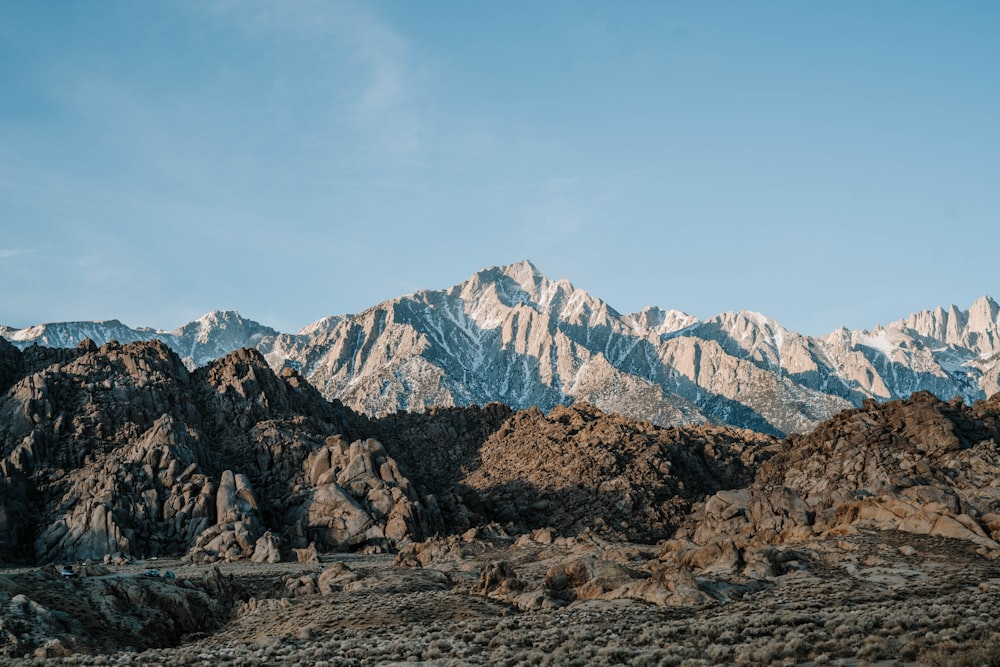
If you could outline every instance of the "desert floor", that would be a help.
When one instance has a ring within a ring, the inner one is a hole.
[[[392,555],[322,554],[319,563],[218,564],[229,589],[228,616],[215,631],[185,634],[175,647],[136,649],[136,635],[110,631],[76,598],[87,577],[69,579],[24,568],[0,572],[47,609],[78,617],[75,634],[50,638],[32,653],[5,658],[3,664],[182,665],[602,665],[833,665],[986,664],[1000,652],[1000,563],[982,558],[966,542],[893,532],[861,531],[838,538],[795,545],[798,558],[781,577],[746,578],[706,572],[697,576],[698,587],[711,598],[694,605],[664,607],[607,594],[566,604],[546,590],[546,573],[561,562],[581,555],[621,563],[640,571],[657,561],[657,547],[603,542],[592,539],[561,539],[545,545],[526,540],[461,541],[453,538],[421,566],[400,566]],[[103,578],[138,582],[147,566],[175,572],[177,583],[198,579],[213,567],[164,560],[109,567]],[[480,576],[489,564],[500,561],[509,563],[527,594],[513,604],[511,596],[481,594]],[[323,593],[314,585],[330,569]]]

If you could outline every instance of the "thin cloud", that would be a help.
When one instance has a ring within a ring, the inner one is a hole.
[[[343,22],[337,24],[336,33],[354,53],[366,76],[357,96],[354,111],[354,121],[371,139],[375,149],[398,158],[410,158],[421,148],[421,125],[418,114],[414,108],[415,80],[417,76],[413,68],[409,45],[403,36],[372,12],[357,8],[352,8],[341,15]]]
[[[227,0],[221,0],[210,7],[213,14],[222,15],[253,33],[281,33],[305,40],[325,40],[330,44],[324,56],[341,65],[345,57],[360,77],[350,96],[346,111],[351,122],[366,135],[370,148],[390,158],[412,158],[421,145],[422,125],[415,107],[418,74],[414,67],[410,46],[404,36],[366,5],[352,2],[303,2],[275,5],[271,3],[234,3]]]
[[[0,248],[0,260],[9,259],[33,254],[37,251],[33,249],[21,248]]]
[[[407,47],[404,40],[393,30],[370,15],[356,15],[355,22],[358,29],[352,32],[349,39],[368,69],[368,80],[360,95],[359,110],[366,112],[378,112],[397,107],[404,103],[408,94],[405,69]]]

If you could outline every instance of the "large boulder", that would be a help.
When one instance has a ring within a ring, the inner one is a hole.
[[[258,541],[265,531],[258,504],[248,477],[244,474],[237,474],[227,470],[222,473],[215,501],[217,523],[201,533],[185,558],[197,562],[233,561],[252,558],[256,552]]]
[[[327,439],[324,446],[313,452],[303,463],[308,486],[299,496],[299,503],[285,516],[285,522],[302,542],[315,542],[318,547],[336,550],[364,546],[374,550],[400,546],[429,534],[427,512],[410,483],[379,441],[373,439],[359,440],[349,443],[339,435]]]

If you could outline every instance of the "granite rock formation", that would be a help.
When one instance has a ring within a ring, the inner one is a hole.
[[[908,399],[881,404],[869,400],[863,408],[845,411],[808,434],[787,439],[776,454],[760,467],[752,484],[742,489],[721,491],[698,504],[674,543],[667,547],[672,556],[697,567],[768,572],[775,568],[760,555],[775,555],[770,547],[850,534],[859,529],[885,530],[950,538],[972,543],[985,557],[1000,557],[1000,492],[996,476],[1000,468],[1000,394],[967,407],[960,399],[945,403],[928,392],[918,392]]]
[[[352,443],[351,433],[365,434],[369,421],[323,398],[292,369],[276,375],[256,350],[241,349],[193,372],[165,344],[155,341],[100,346],[86,340],[74,350],[0,348],[8,390],[0,396],[0,559],[45,562],[183,554],[197,562],[251,558],[260,546],[267,560],[314,541],[323,549],[368,547],[380,549],[426,535],[436,523],[378,441],[362,438]]]

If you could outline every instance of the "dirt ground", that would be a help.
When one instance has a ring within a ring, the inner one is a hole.
[[[214,627],[185,633],[172,646],[150,647],[140,634],[102,631],[99,615],[74,595],[84,584],[22,568],[0,572],[22,594],[62,620],[21,655],[8,654],[1,664],[186,665],[418,665],[841,665],[982,664],[1000,654],[1000,563],[984,559],[964,542],[892,532],[860,532],[843,537],[794,545],[797,557],[785,575],[750,579],[729,574],[699,573],[696,580],[706,599],[696,604],[664,607],[607,593],[594,599],[561,600],[547,587],[546,574],[568,559],[584,557],[622,564],[641,574],[657,564],[657,547],[573,539],[540,544],[527,540],[500,539],[444,542],[418,565],[400,566],[393,555],[324,554],[318,563],[218,564],[223,585],[214,585],[215,595],[227,597]],[[177,596],[169,587],[203,579],[213,567],[161,560],[110,568],[95,578],[138,586],[146,567],[174,572],[176,580],[155,582],[171,600]],[[481,575],[490,565],[503,561],[516,575],[520,592],[536,593],[513,602],[502,590],[483,595]],[[156,604],[140,595],[134,604]]]

